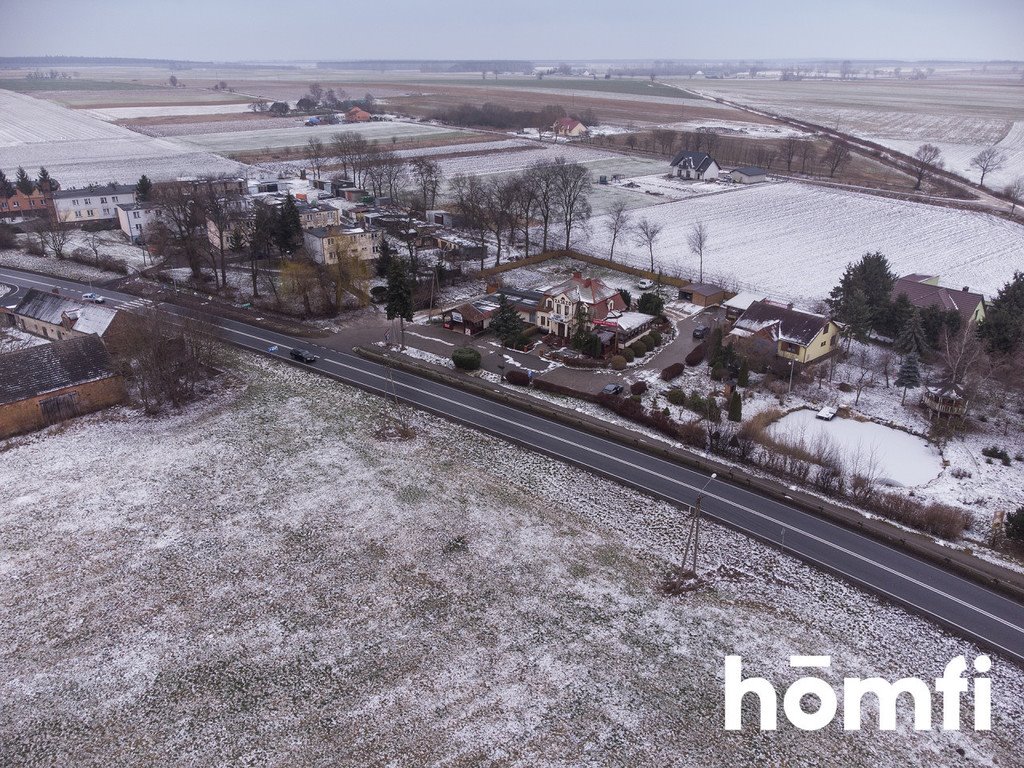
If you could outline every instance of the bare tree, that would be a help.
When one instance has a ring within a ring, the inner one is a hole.
[[[687,240],[691,253],[699,258],[699,282],[703,283],[703,258],[707,246],[709,235],[706,225],[702,222],[696,222],[687,237]]]
[[[609,258],[610,262],[614,260],[614,251],[617,239],[620,233],[626,230],[630,227],[630,218],[627,209],[627,203],[623,200],[617,200],[612,206],[609,212],[608,218],[605,223],[605,227],[611,236],[610,253]]]
[[[792,172],[792,168],[793,162],[799,151],[801,142],[797,137],[789,137],[783,141],[782,150],[782,154],[787,166],[787,172]]]
[[[551,164],[555,180],[555,197],[558,212],[562,220],[565,234],[564,241],[564,249],[569,250],[572,232],[577,224],[585,223],[590,217],[592,211],[589,201],[592,184],[588,169],[578,163],[569,163],[560,157]]]
[[[1016,206],[1024,202],[1024,176],[1018,176],[1009,184],[1004,189],[1004,195],[1010,200],[1011,204],[1010,214],[1013,216]]]
[[[670,151],[675,141],[675,133],[668,129],[659,128],[653,130],[652,135],[655,141],[658,145],[662,153],[666,153]]]
[[[270,107],[270,102],[265,99],[257,99],[249,104],[249,109],[254,113],[260,114],[268,112]]]
[[[324,91],[320,83],[316,82],[310,84],[309,89],[309,93],[318,106],[323,99]]]
[[[970,166],[978,170],[981,174],[979,184],[983,187],[986,174],[992,172],[999,170],[1004,167],[1007,160],[1006,154],[997,149],[994,145],[980,151],[970,162]]]
[[[849,145],[844,141],[838,140],[834,140],[822,158],[829,170],[830,178],[834,178],[835,174],[848,162],[851,153]]]
[[[495,265],[500,264],[502,250],[503,236],[508,234],[510,239],[515,225],[515,210],[517,190],[517,180],[513,177],[509,178],[493,177],[485,183],[486,192],[485,201],[485,219],[488,230],[494,235],[496,243],[496,258]]]
[[[238,194],[219,187],[215,179],[207,177],[197,190],[196,205],[208,223],[212,223],[216,230],[216,244],[212,243],[211,262],[216,283],[216,278],[219,268],[221,285],[227,285],[226,266],[226,255],[228,240],[240,212],[241,200]]]
[[[366,159],[371,149],[368,142],[362,135],[350,132],[338,132],[332,138],[332,149],[334,154],[341,161],[343,173],[357,186],[361,186],[363,182],[362,175],[365,169]]]
[[[434,207],[436,199],[443,177],[441,169],[438,163],[428,157],[419,157],[412,160],[410,164],[412,174],[419,196],[419,202],[423,212]]]
[[[532,181],[530,172],[525,172],[514,177],[515,191],[515,205],[514,218],[520,221],[524,244],[524,253],[525,257],[530,257],[530,231],[533,218],[538,206],[539,193]]]
[[[154,186],[150,199],[159,206],[159,218],[166,231],[168,244],[180,252],[184,257],[195,278],[200,277],[202,264],[201,257],[201,243],[204,238],[198,233],[199,217],[199,208],[196,203],[195,190],[192,184],[187,182],[170,182]]]
[[[663,229],[663,225],[654,223],[645,217],[637,223],[634,229],[637,245],[646,246],[649,252],[650,260],[650,268],[651,272],[655,272],[655,265],[653,252],[653,248]]]
[[[55,213],[46,218],[40,225],[39,236],[44,248],[48,248],[57,259],[63,259],[65,255],[64,251],[70,241],[72,226],[65,220]]]
[[[800,150],[801,165],[800,172],[802,174],[806,173],[807,166],[815,161],[815,156],[813,142],[809,141],[803,141]]]
[[[483,182],[479,176],[467,176],[459,174],[451,179],[451,191],[455,206],[462,218],[464,226],[476,233],[480,252],[480,269],[484,268],[486,253],[487,211],[487,198],[488,192]]]
[[[327,154],[324,143],[320,138],[312,137],[307,141],[306,148],[306,157],[310,162],[314,174],[314,178],[321,179],[321,173]]]
[[[384,151],[382,155],[382,174],[384,185],[393,201],[397,201],[403,196],[405,187],[408,181],[407,167],[404,160],[392,151]]]
[[[914,189],[919,190],[927,173],[931,170],[940,168],[944,165],[940,159],[941,151],[938,147],[929,143],[921,145],[916,151],[913,160],[913,165],[916,175],[916,183]]]
[[[556,181],[553,167],[550,162],[538,161],[527,172],[528,183],[532,184],[537,192],[537,210],[542,222],[542,252],[546,252],[548,248],[550,226],[557,210]]]

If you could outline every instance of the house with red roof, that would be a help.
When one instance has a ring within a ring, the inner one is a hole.
[[[371,120],[371,114],[368,112],[358,107],[353,107],[345,113],[345,122],[349,123],[362,122],[366,122]]]
[[[620,313],[626,310],[626,304],[618,290],[607,285],[600,278],[585,277],[579,272],[574,272],[570,278],[562,282],[538,289],[543,296],[537,311],[537,323],[542,330],[563,337],[571,336],[575,330],[574,325],[578,316],[585,316],[589,326],[606,319],[610,313]]]
[[[583,136],[588,134],[588,128],[578,120],[569,117],[556,120],[551,129],[553,133],[557,136],[576,137]]]
[[[916,309],[934,307],[944,312],[955,312],[960,315],[964,328],[978,325],[985,317],[985,300],[983,294],[971,292],[967,286],[959,290],[947,288],[938,284],[940,277],[922,274],[910,274],[895,280],[890,299],[895,300],[903,294]]]

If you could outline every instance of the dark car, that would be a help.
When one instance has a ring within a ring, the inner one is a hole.
[[[601,392],[602,394],[617,395],[621,394],[623,390],[622,385],[614,383],[610,383],[603,388]]]
[[[311,352],[304,349],[295,348],[290,351],[291,358],[309,364],[315,363],[319,358]]]
[[[701,326],[694,329],[692,336],[695,339],[702,339],[706,338],[709,332],[709,328],[705,326]]]

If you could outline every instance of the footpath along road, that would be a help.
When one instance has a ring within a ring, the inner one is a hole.
[[[316,343],[231,320],[208,316],[225,341],[242,348],[288,361],[291,347],[308,348],[321,357],[310,369],[375,393],[399,398],[411,404],[591,470],[658,497],[689,506],[705,486],[703,509],[706,516],[770,543],[928,617],[998,653],[1024,664],[1024,605],[971,580],[867,536],[806,511],[721,479],[709,480],[707,475],[644,451],[437,381],[391,368],[344,351],[333,350]],[[73,298],[89,290],[87,285],[0,267],[0,282],[26,289],[50,290],[54,287]],[[181,316],[185,310],[170,304],[155,304],[121,292],[103,291],[109,306],[128,310],[148,305]]]

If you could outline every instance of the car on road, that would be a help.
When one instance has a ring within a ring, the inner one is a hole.
[[[638,287],[642,290],[648,290],[653,288],[654,284],[652,280],[645,278],[638,281]]]
[[[320,358],[308,350],[297,348],[292,348],[289,355],[295,360],[309,364],[315,363]]]
[[[610,383],[605,386],[601,391],[602,394],[615,395],[620,395],[623,391],[623,386],[619,384],[615,383]]]
[[[82,300],[98,304],[102,304],[105,303],[105,298],[95,293],[90,292],[82,294]]]
[[[708,334],[710,329],[706,326],[700,326],[695,328],[692,334],[693,339],[705,339]]]

